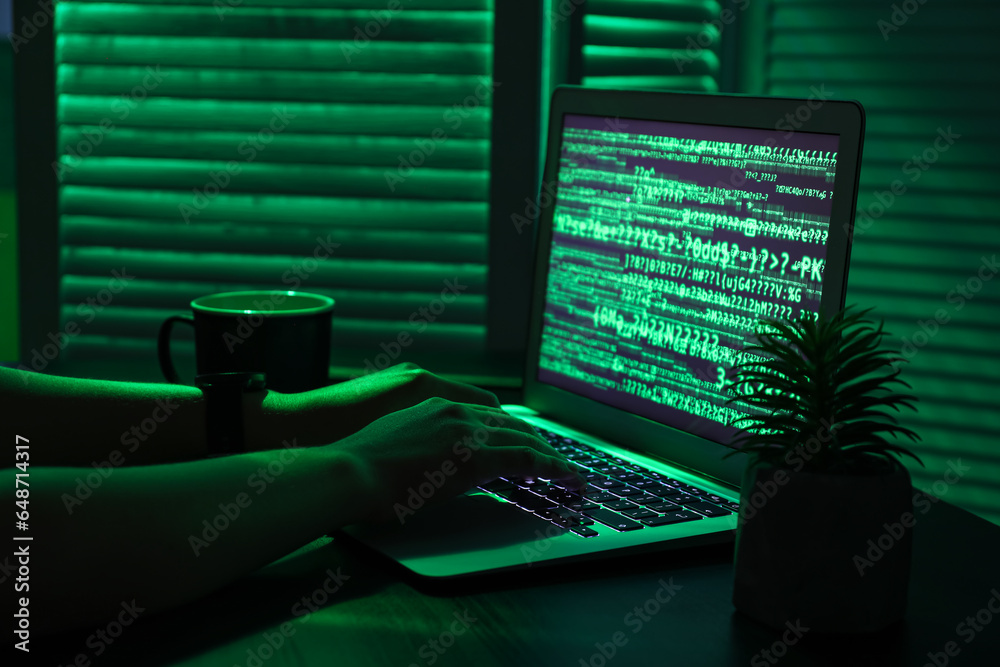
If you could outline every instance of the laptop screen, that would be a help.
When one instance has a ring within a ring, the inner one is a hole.
[[[723,387],[736,355],[753,333],[758,317],[793,317],[819,309],[839,135],[679,123],[566,114],[563,123],[539,355],[539,381],[726,445],[738,431],[724,424],[745,410],[738,404],[727,406]]]

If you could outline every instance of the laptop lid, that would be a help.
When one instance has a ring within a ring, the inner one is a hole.
[[[785,317],[843,307],[864,131],[864,111],[856,102],[559,87],[553,96],[537,233],[537,249],[525,379],[525,405],[550,418],[735,487],[746,463],[742,456],[722,460],[736,431],[723,425],[733,414],[721,389],[734,358],[761,315]]]

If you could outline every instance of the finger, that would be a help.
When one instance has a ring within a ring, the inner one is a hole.
[[[494,408],[499,408],[500,403],[495,394],[489,391],[464,383],[441,379],[442,386],[440,393],[441,397],[458,402]]]
[[[486,428],[491,429],[502,428],[517,431],[533,437],[532,445],[547,455],[559,458],[565,458],[554,449],[545,439],[540,436],[534,426],[529,423],[506,412],[501,409],[489,409],[480,407],[476,409]]]
[[[493,393],[475,386],[461,382],[443,378],[410,362],[406,362],[390,368],[399,375],[407,374],[416,375],[425,393],[456,402],[495,407],[499,407],[499,401]]]
[[[583,488],[587,483],[571,463],[562,458],[550,456],[539,451],[529,443],[523,441],[519,444],[481,449],[480,455],[487,471],[495,477],[503,477],[542,478],[555,481],[572,488]]]

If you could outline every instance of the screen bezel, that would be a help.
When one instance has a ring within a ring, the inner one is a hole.
[[[549,129],[541,193],[555,192],[564,115],[569,114],[713,125],[832,134],[839,135],[837,170],[834,184],[821,305],[828,313],[844,306],[865,123],[863,107],[855,101],[813,100],[801,98],[758,97],[746,95],[604,90],[589,89],[576,86],[561,86],[554,91],[550,108]],[[524,389],[524,404],[544,415],[556,415],[561,423],[702,474],[737,488],[747,460],[742,455],[722,459],[732,448],[539,381],[538,366],[555,198],[545,207],[540,195],[532,301],[528,334]]]

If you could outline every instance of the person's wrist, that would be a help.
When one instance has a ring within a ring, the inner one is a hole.
[[[334,444],[315,449],[322,452],[325,463],[326,475],[331,487],[337,489],[339,500],[334,506],[339,510],[334,519],[337,527],[370,520],[378,516],[377,480],[371,467],[364,459],[353,452],[350,447],[341,447]]]

